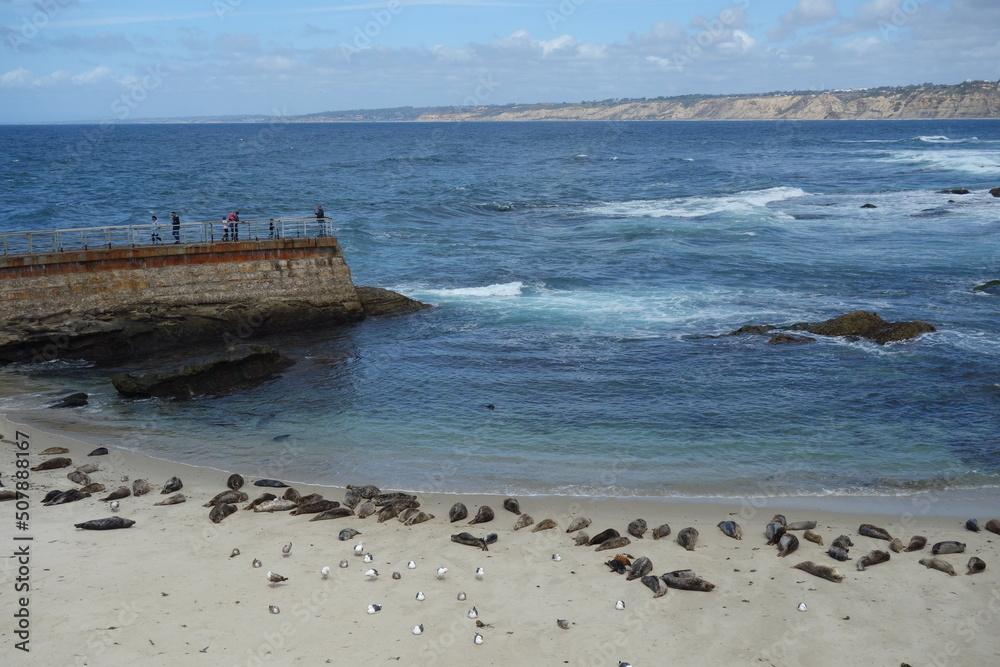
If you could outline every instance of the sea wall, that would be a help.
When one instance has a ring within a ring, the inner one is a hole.
[[[137,305],[184,306],[257,303],[263,300],[282,302],[305,301],[341,312],[346,320],[363,318],[361,304],[339,244],[335,237],[320,237],[93,249],[29,255],[0,256],[0,319],[7,320],[19,317],[42,317],[57,313],[114,312],[126,310]]]

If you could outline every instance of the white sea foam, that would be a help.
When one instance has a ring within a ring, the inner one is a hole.
[[[928,150],[924,151],[898,151],[892,152],[886,157],[879,159],[882,161],[908,164],[934,170],[958,171],[981,175],[993,175],[1000,174],[1000,152],[983,150]]]
[[[692,218],[727,212],[751,212],[764,207],[770,203],[808,195],[809,193],[799,188],[782,186],[763,190],[743,191],[728,195],[720,195],[712,197],[696,196],[651,200],[640,200],[621,202],[610,202],[587,209],[588,214],[622,217],[667,217]]]
[[[441,299],[462,298],[516,297],[521,295],[524,288],[524,283],[519,281],[514,282],[493,284],[485,286],[437,289],[398,287],[398,291],[408,294],[415,294],[424,298],[437,298]]]
[[[914,138],[914,140],[926,143],[963,143],[979,141],[978,137],[962,138],[952,139],[946,136],[919,136]]]

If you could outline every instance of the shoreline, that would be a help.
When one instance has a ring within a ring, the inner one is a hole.
[[[812,498],[823,510],[796,509],[785,499],[765,499],[762,503],[525,496],[520,507],[538,522],[549,517],[558,524],[552,531],[513,530],[515,516],[502,508],[502,497],[486,495],[418,494],[422,509],[436,518],[414,526],[353,516],[327,521],[241,510],[215,525],[203,504],[226,487],[226,473],[111,448],[108,456],[88,457],[91,444],[19,423],[10,413],[2,418],[2,480],[11,488],[15,431],[27,434],[33,466],[47,446],[66,446],[74,467],[30,473],[30,591],[16,594],[9,558],[0,570],[0,653],[14,664],[174,664],[199,660],[238,665],[317,663],[372,665],[393,661],[402,664],[548,665],[663,664],[670,657],[697,655],[699,664],[839,665],[844,664],[990,664],[1000,659],[1000,645],[990,634],[1000,613],[1000,536],[964,529],[965,515],[935,516],[953,505],[932,502],[926,514],[848,511],[833,498]],[[126,531],[75,530],[72,524],[113,515],[96,497],[44,508],[39,498],[48,488],[69,488],[65,473],[84,462],[101,466],[90,478],[114,489],[123,475],[148,479],[154,490],[147,496],[122,498],[119,515],[137,523]],[[787,559],[765,544],[762,527],[779,511],[791,521],[813,519],[827,544],[840,533],[852,537],[851,560],[839,563],[806,539]],[[656,599],[648,587],[611,572],[604,563],[616,554],[650,558],[654,574],[689,568],[716,586],[712,592],[673,590]],[[674,531],[663,540],[633,539],[629,545],[605,552],[575,545],[565,526],[580,516],[591,518],[590,536],[612,526],[624,535],[627,523],[642,516],[651,529],[667,521]],[[858,535],[859,523],[874,523],[907,542],[914,533],[928,537],[926,550],[891,554],[890,562],[856,570],[857,559],[874,549],[887,550],[887,542]],[[953,577],[917,564],[942,539],[967,543],[966,553],[942,555],[959,573]],[[12,619],[20,595],[30,595],[30,654],[19,651]],[[459,499],[473,516],[484,503],[495,510],[495,520],[474,526],[448,522],[448,510]],[[174,474],[182,479],[186,503],[158,507],[160,486]],[[790,567],[806,560],[837,567],[845,580],[838,584]],[[450,534],[499,535],[487,552],[452,542]],[[365,581],[365,565],[352,552],[358,539],[373,554],[379,580]],[[674,538],[687,525],[701,532],[696,550],[687,552]],[[295,484],[301,494],[316,492],[343,501],[342,488]],[[725,536],[715,524],[734,519],[744,528],[742,541]],[[972,554],[986,561],[986,571],[967,577],[964,566]],[[984,499],[977,518],[984,524],[1000,506]],[[271,569],[289,580],[271,588],[263,575]],[[5,522],[13,522],[13,503],[0,503]],[[355,539],[337,540],[343,527],[361,531]],[[266,489],[254,486],[249,475],[244,490],[253,498]],[[282,544],[293,542],[291,556],[281,556]],[[368,604],[382,604],[379,614],[366,614]],[[466,614],[475,605],[482,628]],[[318,572],[323,565],[333,568],[326,580]],[[425,626],[422,636],[410,632],[417,623]],[[441,580],[433,572],[441,566],[449,568]],[[557,626],[556,619],[569,620],[569,630]]]
[[[612,502],[634,502],[647,504],[653,507],[671,503],[721,505],[737,505],[749,508],[759,508],[779,505],[784,508],[806,511],[831,511],[854,514],[901,515],[948,517],[969,517],[1000,507],[1000,486],[953,489],[936,489],[890,494],[847,494],[832,492],[809,494],[752,495],[747,493],[691,495],[632,495],[624,496],[563,494],[546,491],[517,493],[519,497],[528,498],[579,501],[596,500]],[[35,416],[49,415],[41,408],[31,410],[0,410],[0,420],[24,425],[53,436],[64,436],[96,448],[104,444],[99,433],[74,433],[71,428],[76,425],[47,419],[35,420]],[[179,461],[115,445],[123,453],[167,464],[207,470],[226,475],[236,472],[247,475],[245,470],[229,470],[206,463]],[[455,498],[470,495],[503,495],[498,492],[424,490],[393,486],[394,490],[425,495],[430,494]],[[324,481],[313,482],[296,479],[291,472],[281,480],[299,486],[342,490],[344,486]],[[93,419],[89,418],[82,425],[93,427]]]

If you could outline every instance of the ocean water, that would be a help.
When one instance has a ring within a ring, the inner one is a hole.
[[[178,361],[175,353],[110,369],[65,362],[0,368],[0,410],[34,410],[69,388],[92,394],[91,406],[69,412],[38,410],[36,418],[106,442],[163,458],[303,482],[364,483],[421,491],[659,496],[886,494],[1000,487],[1000,295],[971,291],[978,284],[1000,277],[1000,201],[985,191],[1000,184],[1000,121],[887,121],[879,122],[809,122],[145,125],[0,127],[0,225],[3,231],[136,223],[177,210],[185,222],[215,219],[236,208],[243,218],[306,215],[323,203],[357,283],[387,287],[435,305],[421,313],[268,339],[298,363],[281,377],[245,393],[183,401],[121,400],[107,381],[112,373]],[[833,338],[797,346],[770,346],[758,337],[710,338],[745,325],[823,320],[856,309],[874,310],[887,320],[927,320],[938,332],[891,345]],[[948,196],[937,191],[960,186],[973,193]]]

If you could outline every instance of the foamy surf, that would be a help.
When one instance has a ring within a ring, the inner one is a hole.
[[[808,192],[796,187],[781,186],[758,191],[744,191],[729,195],[721,195],[709,197],[694,196],[654,200],[639,200],[623,202],[612,202],[589,208],[586,212],[595,215],[622,217],[664,217],[693,218],[725,213],[745,213],[759,210],[771,203],[808,195]]]

